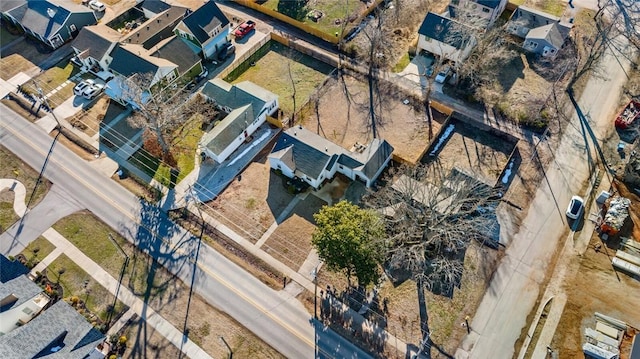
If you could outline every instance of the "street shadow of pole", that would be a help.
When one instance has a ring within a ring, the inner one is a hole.
[[[611,175],[608,164],[603,151],[594,132],[589,123],[588,120],[582,111],[579,105],[574,97],[574,93],[572,88],[568,88],[567,93],[575,109],[582,126],[583,126],[592,142],[594,147],[595,148],[599,158],[602,162],[608,177],[611,179]]]
[[[168,304],[177,296],[181,281],[187,283],[192,272],[191,281],[192,287],[196,282],[195,262],[199,249],[199,239],[172,222],[161,208],[140,198],[140,210],[136,228],[121,228],[121,233],[126,233],[130,238],[134,238],[134,244],[140,250],[149,255],[151,261],[146,265],[145,282],[141,288],[137,288],[138,284],[131,280],[135,277],[130,274],[128,286],[132,292],[143,300],[144,304],[140,316],[143,320],[148,317],[149,305],[153,305],[156,312],[162,308],[163,297],[169,288],[173,288],[172,294],[163,302]],[[146,325],[140,325],[136,334],[138,340],[144,341],[150,336]],[[159,266],[163,266],[172,276],[169,280],[162,280],[159,284],[157,280]],[[134,255],[132,268],[135,268],[135,262],[140,260]],[[131,355],[144,355],[144,353],[135,353]],[[141,350],[147,351],[143,348],[136,346]],[[194,263],[194,268],[189,264]]]

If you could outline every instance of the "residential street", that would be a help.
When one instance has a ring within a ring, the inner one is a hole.
[[[203,243],[199,251],[194,289],[213,305],[226,312],[287,357],[296,358],[328,357],[345,358],[367,358],[366,354],[332,331],[321,327],[316,330],[308,313],[297,299],[282,291],[276,292]],[[162,211],[141,201],[135,196],[99,172],[63,146],[55,145],[44,176],[65,191],[78,203],[92,212],[103,221],[150,254],[169,270],[177,275],[186,283],[191,283],[193,271],[192,261],[198,249],[198,240],[183,229],[173,224]],[[4,105],[0,105],[0,142],[33,168],[40,170],[53,139],[39,127],[22,118]],[[27,242],[35,238],[38,218],[27,215],[23,228],[35,227],[32,231],[21,230],[17,237],[18,223],[0,236],[0,250],[5,254],[19,252]],[[60,202],[68,200],[61,197]]]
[[[512,358],[514,354],[514,345],[526,324],[527,317],[534,307],[548,268],[551,263],[559,242],[564,241],[568,230],[565,209],[572,195],[582,195],[589,172],[587,150],[592,152],[591,157],[596,158],[592,145],[586,146],[584,132],[575,111],[555,154],[555,160],[546,170],[546,179],[541,184],[517,235],[513,238],[490,284],[471,324],[472,333],[467,336],[456,354],[456,358]],[[597,138],[602,139],[607,132],[613,130],[613,120],[621,89],[626,80],[625,74],[630,64],[619,57],[625,68],[624,72],[617,60],[610,55],[603,60],[603,78],[592,76],[586,86],[578,102]]]

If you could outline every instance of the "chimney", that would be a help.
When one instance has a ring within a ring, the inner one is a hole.
[[[328,147],[325,147],[325,152],[328,152]]]

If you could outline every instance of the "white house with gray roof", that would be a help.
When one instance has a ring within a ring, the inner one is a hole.
[[[366,145],[356,143],[352,149],[348,150],[300,126],[296,126],[287,130],[281,135],[268,158],[272,169],[281,171],[284,175],[290,178],[300,178],[316,189],[320,188],[324,182],[332,179],[336,173],[341,173],[353,180],[361,181],[368,187],[372,186],[392,158],[393,147],[385,140],[374,139]]]
[[[71,44],[75,54],[72,59],[77,65],[95,73],[109,70],[110,64],[113,59],[111,55],[122,35],[115,30],[103,25],[85,26]]]
[[[200,152],[219,163],[223,162],[255,132],[266,120],[267,116],[273,115],[278,108],[279,104],[277,95],[251,82],[247,81],[232,85],[221,79],[215,78],[206,83],[201,92],[209,101],[213,101],[221,110],[228,113],[224,119],[202,137],[199,143]]]
[[[566,38],[569,34],[573,24],[561,22],[560,18],[538,10],[524,6],[519,6],[513,13],[507,26],[507,31],[514,35],[524,39],[522,46],[527,50],[545,57],[555,57],[563,45]]]
[[[4,21],[8,21],[21,28],[29,35],[39,40],[54,49],[59,47],[77,35],[81,28],[88,25],[92,25],[97,23],[97,19],[93,11],[87,7],[77,4],[70,0],[4,0],[0,2],[0,13]]]

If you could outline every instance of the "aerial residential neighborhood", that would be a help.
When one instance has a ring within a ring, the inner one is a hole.
[[[10,0],[0,1],[0,358],[391,358],[522,359],[565,358],[640,359],[640,139],[639,3],[631,1],[543,0]]]

